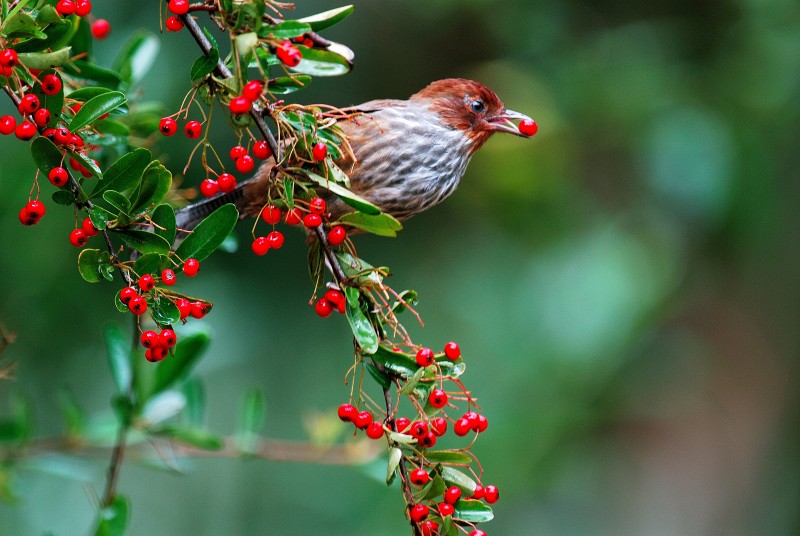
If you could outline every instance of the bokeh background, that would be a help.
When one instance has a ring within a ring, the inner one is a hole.
[[[393,286],[418,290],[426,326],[413,332],[433,347],[458,339],[469,365],[465,380],[478,394],[491,425],[474,449],[502,494],[489,535],[788,535],[800,532],[800,480],[797,383],[800,226],[800,4],[792,0],[634,1],[454,0],[364,0],[348,20],[325,34],[354,48],[358,66],[347,78],[317,79],[302,100],[347,105],[379,97],[404,98],[433,79],[450,76],[474,77],[493,87],[509,107],[530,114],[541,126],[534,140],[497,136],[475,157],[459,190],[442,206],[410,220],[398,239],[358,238],[357,245],[364,259],[393,268]],[[266,435],[301,440],[313,415],[334,410],[350,391],[341,381],[352,357],[343,318],[319,320],[307,303],[311,291],[302,240],[294,235],[283,250],[257,259],[246,250],[213,256],[191,286],[216,301],[213,345],[196,372],[205,384],[210,429],[231,433],[241,393],[254,386],[264,391],[267,404]],[[101,325],[124,320],[113,307],[114,286],[84,284],[75,269],[77,253],[66,241],[71,215],[54,204],[40,225],[24,229],[16,220],[35,172],[24,144],[2,138],[0,173],[0,322],[18,337],[3,359],[16,362],[15,380],[0,383],[1,414],[8,414],[12,391],[33,400],[37,437],[63,433],[57,398],[65,388],[100,422],[108,421],[112,385],[103,352]],[[132,535],[300,534],[406,535],[399,492],[381,483],[382,463],[353,467],[233,460],[196,460],[182,474],[136,465],[125,465],[119,488],[133,503]],[[94,515],[93,498],[102,488],[106,459],[27,459],[13,475],[16,505],[0,504],[0,535],[88,534]],[[176,109],[189,84],[187,57],[197,56],[188,34],[164,36],[159,60],[143,83],[144,95]],[[96,53],[108,65],[121,45],[138,27],[158,31],[157,1],[95,2],[94,13],[111,21],[113,33]],[[189,145],[171,139],[164,156],[176,172],[185,160]],[[339,6],[331,0],[298,1],[301,15]]]

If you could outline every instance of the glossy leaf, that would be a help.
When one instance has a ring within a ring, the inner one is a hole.
[[[99,520],[95,536],[124,536],[130,514],[130,507],[127,500],[124,496],[116,495],[111,504],[101,509],[98,515]]]
[[[154,233],[163,238],[170,244],[174,243],[176,235],[176,217],[174,209],[169,204],[161,204],[156,207],[151,214],[151,218],[154,224]]]
[[[346,276],[361,286],[372,286],[381,282],[382,278],[381,271],[388,272],[388,269],[377,269],[362,259],[357,259],[347,252],[337,251],[336,256]]]
[[[121,82],[121,78],[119,74],[113,70],[100,67],[84,60],[75,60],[68,63],[64,66],[64,71],[73,77],[85,80],[93,81],[112,90],[117,88]]]
[[[361,212],[374,215],[381,214],[380,209],[375,205],[340,185],[310,171],[303,169],[302,171],[307,177],[320,186],[335,194],[339,197],[346,203]]]
[[[11,37],[17,33],[28,35],[38,28],[37,23],[31,15],[21,10],[14,15],[5,19],[2,25],[2,31],[6,37]]]
[[[291,76],[283,76],[271,80],[267,89],[271,93],[275,95],[286,95],[307,87],[312,82],[312,77],[307,75],[300,74],[296,74]]]
[[[118,159],[107,169],[103,175],[103,180],[98,183],[90,195],[90,198],[94,198],[107,190],[114,190],[120,192],[124,192],[136,184],[140,181],[145,170],[153,158],[149,150],[142,148],[138,148],[123,155]]]
[[[233,229],[238,219],[238,211],[233,204],[226,204],[216,210],[202,221],[181,244],[176,251],[179,258],[186,259],[192,257],[202,261],[218,248]]]
[[[120,237],[127,245],[143,254],[154,253],[165,255],[169,253],[171,246],[165,239],[153,233],[145,231],[132,229],[121,229],[115,231],[115,235]]]
[[[441,477],[437,473],[432,480],[425,487],[420,494],[422,500],[430,500],[443,495],[447,488],[447,485]]]
[[[406,354],[395,352],[381,345],[372,356],[375,361],[380,364],[386,369],[392,373],[405,378],[412,377],[419,368],[414,359]]]
[[[46,176],[52,168],[62,166],[64,157],[61,152],[51,140],[40,135],[31,142],[31,151],[33,159],[40,171]]]
[[[59,205],[70,206],[74,204],[76,200],[75,195],[70,190],[62,189],[63,190],[58,190],[53,193],[52,196],[53,201]]]
[[[152,312],[153,318],[159,325],[170,325],[178,323],[180,320],[180,312],[176,305],[169,299],[163,296],[159,296],[154,301]]]
[[[428,461],[432,463],[441,463],[457,465],[469,465],[474,460],[468,455],[460,450],[440,450],[438,451],[430,451],[426,452],[425,456]]]
[[[133,206],[132,211],[134,214],[140,212],[151,204],[160,203],[168,193],[172,183],[172,173],[160,162],[154,159],[147,167],[142,176],[141,185],[134,197],[136,200]]]
[[[85,102],[97,96],[111,92],[113,90],[103,87],[91,86],[80,88],[68,94],[68,97],[78,101]]]
[[[109,221],[111,221],[115,216],[105,209],[95,204],[89,211],[89,216],[93,224],[98,230],[102,230],[106,228]]]
[[[18,54],[19,60],[25,66],[30,69],[44,70],[63,65],[70,58],[71,47],[67,47],[51,52],[28,52]]]
[[[402,459],[402,450],[397,447],[391,447],[387,467],[386,483],[389,485],[393,482],[396,476],[396,472],[400,462]]]
[[[112,375],[118,392],[121,394],[127,393],[131,385],[132,377],[132,373],[130,357],[130,341],[117,324],[110,324],[105,327],[104,334],[106,345],[107,356]]]
[[[129,215],[130,211],[130,200],[122,193],[112,190],[106,190],[102,195],[103,199],[107,202],[122,215]]]
[[[87,248],[82,250],[78,257],[78,267],[81,277],[86,281],[90,283],[96,283],[104,280],[99,271],[100,257],[100,250]]]
[[[455,505],[455,512],[454,517],[458,518],[471,523],[481,523],[491,521],[494,517],[493,512],[491,507],[479,500],[460,499]]]
[[[142,255],[134,262],[133,269],[134,273],[139,277],[145,274],[151,274],[161,271],[162,261],[165,257],[159,254],[151,253]]]
[[[123,92],[111,91],[110,92],[98,95],[85,102],[81,108],[75,115],[69,125],[69,129],[74,132],[98,119],[105,114],[110,112],[119,107],[127,102],[127,97]]]
[[[152,386],[152,393],[157,393],[169,388],[186,378],[198,361],[210,342],[209,336],[205,333],[200,332],[181,337],[176,345],[174,356],[159,363],[155,375],[154,382]]]
[[[329,49],[325,49],[309,48],[298,44],[297,47],[301,52],[302,58],[298,65],[290,69],[296,72],[314,76],[327,77],[344,75],[350,71],[352,67],[352,63],[348,60],[346,55],[352,56],[352,51],[340,45],[343,49],[342,54],[333,52]]]
[[[245,394],[242,399],[240,406],[239,417],[236,429],[236,442],[237,446],[242,452],[249,453],[255,453],[259,446],[260,438],[260,434],[264,424],[265,414],[264,402],[262,393],[256,389],[250,389]]]
[[[294,20],[281,22],[273,26],[264,26],[259,32],[259,37],[266,38],[271,37],[275,39],[289,39],[300,36],[311,31],[311,26],[303,22]]]
[[[85,154],[73,151],[69,151],[68,154],[82,165],[85,169],[89,171],[92,176],[98,178],[102,178],[102,172],[96,162]]]
[[[336,222],[351,226],[379,236],[395,237],[398,231],[402,229],[402,224],[391,215],[386,213],[382,213],[375,215],[366,214],[362,212],[353,212],[342,215]]]
[[[368,362],[366,366],[370,374],[382,388],[387,389],[391,386],[391,378],[386,374],[380,370],[372,363]]]
[[[140,30],[133,35],[123,47],[114,64],[113,69],[118,72],[122,80],[133,85],[140,81],[149,70],[155,61],[160,49],[160,39],[149,31]]]
[[[378,337],[373,327],[360,307],[359,300],[359,292],[357,288],[348,287],[344,289],[347,298],[345,314],[350,325],[355,338],[362,351],[367,354],[374,354],[378,347],[379,342]]]
[[[313,31],[318,32],[336,24],[351,14],[354,10],[354,5],[349,5],[333,9],[297,20],[297,21],[308,24]]]
[[[217,66],[219,59],[219,53],[216,49],[212,49],[209,55],[203,55],[196,59],[191,68],[190,75],[193,83],[198,83],[211,74]]]
[[[459,487],[466,496],[470,496],[474,493],[476,485],[475,481],[464,473],[452,467],[444,466],[441,471],[442,477],[449,485],[455,485]]]

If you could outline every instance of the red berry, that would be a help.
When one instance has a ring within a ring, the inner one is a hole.
[[[412,423],[407,417],[401,417],[396,419],[395,423],[398,432],[405,433],[410,433],[409,429]]]
[[[477,431],[479,423],[478,415],[475,411],[471,411],[464,414],[461,418],[467,419],[472,430]]]
[[[30,215],[28,211],[26,206],[21,209],[18,214],[19,221],[24,225],[27,226],[35,225],[40,220]]]
[[[137,284],[141,291],[147,292],[155,288],[156,284],[155,280],[151,274],[143,274],[139,279]]]
[[[479,414],[477,418],[477,423],[474,430],[480,433],[484,432],[488,427],[488,421],[486,417],[482,415]]]
[[[253,154],[258,158],[262,160],[271,157],[272,153],[268,145],[265,141],[261,140],[254,143],[252,150]]]
[[[462,493],[461,489],[457,486],[452,486],[447,489],[443,495],[444,502],[451,504],[455,504],[460,498]]]
[[[254,159],[250,155],[245,155],[238,158],[235,162],[235,166],[238,171],[243,174],[249,173],[254,169],[255,163]]]
[[[536,134],[538,130],[538,126],[533,119],[525,119],[520,122],[518,126],[519,132],[526,136],[530,137]]]
[[[323,298],[320,298],[315,304],[315,311],[319,316],[324,318],[329,316],[333,311],[333,306],[330,302]]]
[[[280,208],[274,205],[270,204],[270,205],[265,206],[261,213],[261,218],[267,223],[272,225],[276,224],[280,221],[282,216],[282,212]]]
[[[368,411],[359,412],[354,421],[355,426],[360,429],[365,429],[373,422],[373,418],[372,414]]]
[[[185,320],[191,314],[192,308],[191,302],[184,298],[179,298],[174,302],[179,311],[181,320]]]
[[[161,281],[163,285],[168,286],[173,286],[176,282],[176,276],[175,272],[171,269],[164,269],[161,274]]]
[[[440,517],[444,517],[451,516],[455,510],[453,505],[448,503],[438,503],[437,507]]]
[[[51,74],[44,75],[41,80],[41,91],[46,95],[52,96],[58,94],[61,90],[63,86],[60,78],[56,74],[50,73]]]
[[[59,145],[65,145],[69,143],[72,135],[67,128],[60,128],[55,130],[54,137],[54,142]]]
[[[479,500],[483,498],[485,494],[485,491],[482,485],[478,484],[477,484],[473,493],[471,497],[472,499]]]
[[[14,132],[17,125],[16,120],[13,116],[9,115],[4,116],[0,117],[0,134],[9,135]]]
[[[166,357],[167,353],[167,349],[162,346],[156,346],[145,351],[145,358],[150,362],[158,362],[162,360]]]
[[[342,312],[344,312],[339,309],[344,309],[345,301],[345,296],[341,291],[333,289],[328,289],[325,293],[324,298],[332,304],[336,308]]]
[[[217,178],[217,183],[219,190],[224,193],[229,193],[234,191],[237,185],[237,180],[232,174],[228,173],[221,173]]]
[[[409,478],[412,484],[420,486],[427,484],[430,479],[428,472],[421,468],[417,468],[411,472]]]
[[[162,134],[166,136],[170,136],[174,135],[177,131],[178,127],[177,123],[174,119],[167,117],[160,119],[159,130]]]
[[[290,67],[294,67],[298,65],[302,58],[302,53],[288,40],[284,40],[277,48],[275,53],[277,57],[281,62]]]
[[[415,421],[411,424],[411,428],[409,434],[419,440],[425,436],[429,431],[427,423],[423,421]]]
[[[85,245],[88,240],[86,233],[81,229],[74,229],[69,236],[69,240],[71,244],[75,247],[81,247]]]
[[[174,347],[177,341],[177,337],[175,333],[172,329],[163,329],[158,335],[159,345],[164,347],[168,349]]]
[[[39,108],[34,114],[34,123],[40,127],[45,127],[49,123],[51,118],[51,114],[49,110],[45,108]]]
[[[320,215],[311,213],[313,214],[308,214],[303,218],[303,222],[304,226],[310,229],[318,227],[322,223],[322,219]]]
[[[179,17],[173,15],[167,18],[165,22],[165,26],[167,31],[174,32],[178,32],[185,26]]]
[[[346,229],[338,224],[330,229],[328,236],[328,240],[331,246],[337,246],[341,244],[345,240],[346,236]]]
[[[127,305],[133,297],[137,295],[137,291],[132,287],[129,286],[124,288],[120,291],[119,298],[123,304]]]
[[[69,144],[79,147],[83,147],[84,146],[84,142],[82,138],[78,135],[72,133],[69,137]]]
[[[326,159],[327,153],[327,147],[325,143],[319,142],[313,146],[312,151],[312,156],[315,161],[320,162]]]
[[[482,531],[478,529],[474,529],[476,530],[471,531],[468,536],[486,536],[485,532]]]
[[[169,0],[168,5],[168,10],[176,15],[183,15],[189,12],[189,4],[188,0]]]
[[[155,346],[159,345],[159,336],[154,330],[148,330],[143,332],[140,338],[140,341],[143,347],[147,348],[151,348]]]
[[[263,91],[263,83],[257,80],[253,80],[246,83],[242,91],[242,96],[249,101],[254,102],[258,100],[261,96]]]
[[[447,358],[452,361],[456,360],[460,357],[461,353],[460,348],[458,344],[454,342],[447,342],[444,347],[444,353]]]
[[[32,200],[27,203],[25,207],[29,215],[37,220],[41,219],[46,213],[46,208],[44,204],[38,200]]]
[[[207,309],[206,305],[202,302],[198,301],[193,301],[195,302],[191,302],[191,308],[190,315],[194,318],[200,319],[204,317],[207,313]]]
[[[18,106],[18,110],[20,114],[32,114],[39,109],[41,104],[39,98],[34,94],[27,94],[22,97]]]
[[[271,248],[276,249],[280,249],[284,243],[284,235],[279,231],[272,231],[267,235],[267,239],[269,243]]]
[[[428,399],[430,404],[436,408],[441,408],[447,404],[448,398],[447,394],[443,390],[439,389],[435,389],[431,391]]]
[[[443,417],[436,417],[430,421],[430,426],[431,430],[438,436],[442,436],[446,433],[448,425],[447,420]]]
[[[212,179],[204,179],[200,185],[200,190],[201,194],[205,197],[211,197],[215,195],[219,192],[219,185],[217,181]]]
[[[352,422],[356,419],[358,414],[358,410],[352,404],[346,403],[339,406],[338,411],[338,416],[342,421],[347,422]]]
[[[137,295],[131,298],[130,302],[128,303],[128,307],[129,311],[138,316],[144,313],[147,309],[147,305],[146,300],[142,297]]]
[[[196,139],[202,135],[202,126],[200,122],[196,121],[188,121],[184,127],[184,132],[187,137],[191,139]]]
[[[105,39],[111,31],[111,25],[107,20],[103,19],[97,19],[91,26],[91,32],[94,38],[100,40]]]
[[[84,17],[90,13],[92,6],[90,0],[77,0],[75,14],[80,17]]]
[[[57,167],[51,169],[48,175],[48,179],[54,186],[61,187],[67,184],[69,177],[67,170],[62,167]]]
[[[311,213],[321,215],[325,212],[326,208],[326,204],[325,200],[319,197],[314,197],[316,198],[311,199],[309,203],[309,209]]]
[[[256,255],[261,256],[266,254],[270,248],[270,244],[268,238],[265,236],[261,236],[256,238],[255,238],[251,246],[252,250]]]
[[[499,498],[499,492],[498,488],[494,485],[489,485],[484,487],[484,499],[487,503],[492,504],[496,502]]]
[[[239,159],[238,158],[247,154],[247,149],[240,145],[238,145],[231,148],[229,154],[230,158],[233,160]]]
[[[430,431],[423,436],[423,437],[418,440],[419,444],[424,448],[431,448],[435,445],[437,441],[437,437],[435,433]]]
[[[454,433],[458,436],[465,436],[472,428],[471,423],[467,419],[462,417],[455,421],[453,429]]]
[[[251,109],[252,105],[252,101],[242,96],[240,96],[232,99],[229,104],[229,108],[231,113],[235,115],[239,115],[249,113]]]
[[[297,208],[293,208],[288,210],[286,214],[285,220],[284,220],[287,225],[296,225],[303,221],[303,215],[301,210]]]
[[[15,131],[15,135],[19,140],[26,141],[32,139],[37,133],[37,128],[32,122],[28,121],[23,121],[16,126]]]
[[[58,13],[62,16],[66,16],[70,15],[74,13],[76,9],[76,3],[72,0],[59,0],[56,4],[55,8]]]
[[[190,277],[194,277],[198,272],[200,267],[200,263],[197,259],[193,258],[189,258],[184,262],[183,269],[183,273]]]
[[[429,510],[428,506],[421,504],[416,504],[411,508],[410,513],[410,517],[413,522],[418,523],[426,519],[429,514]]]
[[[374,439],[379,439],[384,436],[384,429],[382,423],[378,421],[372,421],[366,428],[366,434],[369,438]]]
[[[7,68],[12,68],[19,65],[18,55],[16,51],[12,49],[5,49],[0,51],[0,66]]]
[[[416,357],[416,362],[420,367],[428,366],[434,363],[434,354],[432,350],[428,348],[422,348],[417,352]]]
[[[422,536],[439,536],[439,524],[431,520],[427,520],[420,524],[420,529]]]

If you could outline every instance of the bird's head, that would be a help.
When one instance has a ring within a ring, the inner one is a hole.
[[[524,137],[530,137],[521,132],[513,121],[532,120],[526,115],[507,109],[495,93],[483,84],[468,79],[444,79],[433,82],[412,96],[409,100],[425,102],[430,109],[438,113],[444,123],[451,128],[462,130],[472,141],[472,151],[477,150],[494,132],[505,132]]]

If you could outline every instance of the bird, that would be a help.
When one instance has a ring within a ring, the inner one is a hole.
[[[532,131],[523,132],[513,121],[535,123],[529,116],[507,109],[496,93],[480,82],[461,78],[449,78],[432,82],[406,100],[388,99],[375,100],[344,109],[337,123],[348,140],[351,151],[347,151],[335,162],[349,177],[351,191],[377,206],[383,212],[403,221],[438,204],[453,193],[461,180],[473,155],[496,133],[507,133],[530,138]],[[240,218],[256,217],[268,202],[269,185],[276,162],[272,157],[262,164],[252,178],[240,183],[234,191],[195,203],[177,211],[177,222],[180,229],[189,230],[216,208],[226,203],[234,203],[239,210]],[[331,221],[354,209],[335,196],[321,190],[317,193],[327,199],[327,210]]]

